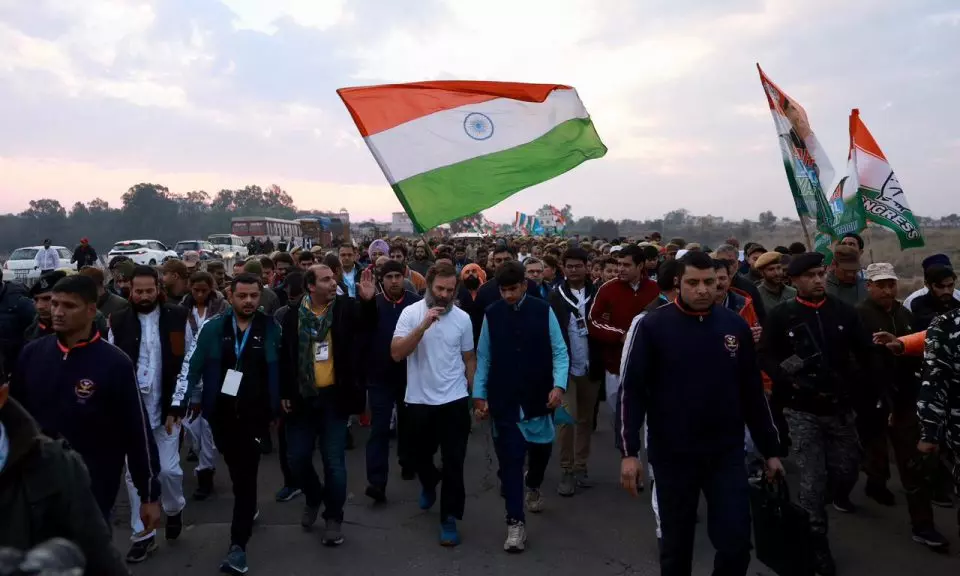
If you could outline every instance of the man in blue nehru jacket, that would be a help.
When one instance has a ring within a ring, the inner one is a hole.
[[[511,553],[523,552],[526,540],[524,506],[534,514],[544,509],[540,488],[551,453],[555,432],[552,412],[561,404],[567,386],[569,357],[557,317],[544,299],[528,296],[524,265],[510,260],[497,269],[496,282],[502,298],[486,308],[478,346],[478,363],[473,394],[476,413],[479,419],[491,415],[496,454],[498,458],[506,506],[507,537],[503,549]],[[524,463],[529,455],[529,469],[524,476]]]

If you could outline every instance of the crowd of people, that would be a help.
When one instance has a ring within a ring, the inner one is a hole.
[[[102,271],[81,251],[76,274],[49,268],[31,288],[5,281],[0,293],[0,544],[25,550],[52,537],[68,538],[84,550],[90,574],[127,574],[126,564],[144,562],[158,546],[158,527],[166,540],[178,540],[184,529],[183,458],[196,461],[196,503],[209,499],[222,460],[234,495],[229,547],[219,569],[234,575],[248,572],[246,549],[256,517],[260,458],[276,444],[283,480],[275,496],[280,503],[303,497],[302,527],[310,531],[322,517],[321,543],[332,548],[345,542],[346,458],[359,417],[368,422],[365,495],[377,504],[388,501],[392,437],[402,479],[421,483],[420,509],[437,511],[439,544],[457,547],[465,511],[464,467],[473,420],[490,420],[505,514],[505,552],[524,552],[527,540],[526,514],[544,510],[544,476],[557,443],[561,475],[556,494],[571,498],[590,486],[591,441],[603,404],[614,414],[622,486],[634,495],[651,485],[662,575],[690,575],[700,494],[706,498],[709,535],[717,551],[714,574],[745,575],[751,558],[749,478],[782,483],[786,465],[799,473],[798,503],[808,514],[817,574],[837,573],[827,538],[826,506],[854,514],[851,493],[861,470],[866,474],[865,496],[890,507],[890,446],[905,490],[913,541],[941,551],[949,543],[933,524],[932,506],[953,506],[951,491],[960,478],[953,456],[960,447],[960,296],[950,258],[938,254],[923,260],[925,287],[900,302],[896,270],[888,263],[861,264],[863,240],[851,233],[833,247],[831,264],[799,243],[773,249],[732,239],[714,248],[653,234],[641,239],[494,238],[468,241],[405,239],[267,253],[232,263],[202,262],[196,252],[151,268],[118,256]],[[125,559],[112,547],[109,524],[122,477],[130,504],[131,543]],[[323,476],[313,466],[319,448]]]

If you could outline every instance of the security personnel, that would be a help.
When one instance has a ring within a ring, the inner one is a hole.
[[[748,428],[760,453],[765,457],[769,477],[783,473],[777,432],[764,393],[750,326],[732,310],[715,304],[717,279],[713,259],[698,250],[681,257],[680,292],[677,301],[652,311],[632,326],[625,345],[618,409],[621,425],[619,443],[622,451],[621,484],[635,495],[643,472],[639,461],[640,435],[646,419],[648,423],[648,456],[656,474],[655,488],[659,506],[662,541],[660,559],[662,576],[687,576],[691,574],[696,516],[701,491],[707,499],[711,540],[716,549],[714,575],[745,576],[750,563],[750,516],[747,472],[744,463],[744,426]]]
[[[158,272],[151,266],[137,266],[131,276],[130,307],[114,313],[110,320],[110,342],[125,352],[134,363],[138,385],[157,447],[160,461],[159,475],[163,509],[167,516],[165,536],[168,541],[177,540],[182,530],[182,511],[185,505],[179,451],[180,421],[183,414],[182,408],[171,408],[171,402],[184,359],[187,310],[176,304],[164,302],[160,289]],[[155,531],[146,529],[135,514],[131,514],[132,545],[127,557],[128,562],[135,563],[145,560],[152,551],[156,550]],[[128,472],[127,487],[132,509],[137,510],[137,492]]]
[[[876,405],[877,396],[867,389],[873,361],[870,336],[863,328],[856,310],[850,305],[826,293],[826,270],[821,253],[806,253],[794,257],[788,265],[787,273],[799,294],[791,301],[786,301],[769,311],[759,346],[761,367],[772,379],[772,404],[776,413],[783,412],[792,440],[792,455],[800,470],[799,504],[809,512],[811,529],[814,535],[817,573],[823,576],[832,576],[836,570],[827,539],[827,520],[824,507],[828,494],[828,478],[835,495],[834,506],[838,511],[854,511],[847,496],[858,478],[860,449],[854,414],[857,408]]]
[[[95,282],[86,276],[70,276],[59,281],[52,290],[51,317],[56,334],[43,337],[25,346],[15,370],[10,393],[35,419],[44,434],[53,438],[65,438],[82,457],[90,474],[90,487],[103,515],[108,521],[116,496],[125,457],[141,502],[140,515],[145,526],[153,526],[160,517],[157,449],[136,383],[132,361],[122,351],[103,340],[92,324],[96,314],[97,291]]]
[[[34,301],[36,316],[33,322],[24,333],[24,337],[27,342],[35,340],[43,336],[49,335],[54,333],[51,314],[52,290],[57,282],[68,275],[63,271],[54,271],[43,275],[30,289],[30,294]],[[107,318],[98,310],[95,319],[95,324],[101,337],[105,338],[108,333]]]

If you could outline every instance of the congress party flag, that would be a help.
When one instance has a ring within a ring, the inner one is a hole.
[[[816,221],[818,234],[814,243],[816,250],[827,253],[833,234],[834,214],[823,190],[831,185],[834,175],[833,167],[811,127],[804,109],[768,78],[761,68],[757,65],[761,81],[773,118],[777,132],[784,166],[799,217]]]
[[[860,117],[858,109],[853,109],[850,117],[851,159],[851,175],[856,177],[856,186],[867,220],[893,231],[897,234],[901,249],[921,247],[925,244],[920,228],[897,178],[883,153]]]
[[[492,206],[519,191],[567,172],[585,161],[604,156],[607,151],[575,89],[565,85],[474,81],[434,81],[417,83],[345,88],[337,90],[373,155],[419,233]]]

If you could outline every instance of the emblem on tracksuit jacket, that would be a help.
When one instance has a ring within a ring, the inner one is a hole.
[[[724,345],[726,349],[731,353],[731,357],[735,357],[737,351],[739,347],[739,341],[736,335],[724,335]]]
[[[95,383],[88,379],[81,379],[75,386],[75,395],[79,400],[84,401],[90,398],[94,394],[96,387]]]

